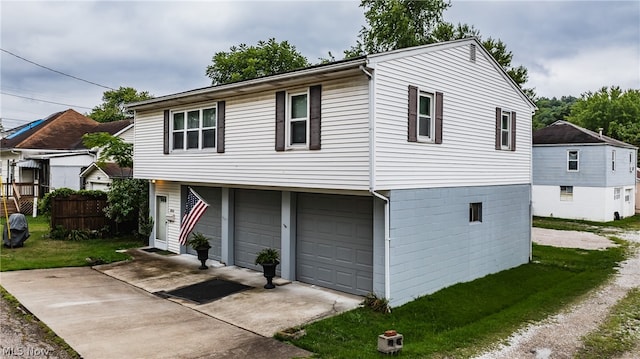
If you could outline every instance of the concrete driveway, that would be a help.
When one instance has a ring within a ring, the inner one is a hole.
[[[86,359],[101,358],[281,358],[308,357],[311,353],[271,338],[276,331],[302,324],[356,307],[362,298],[302,284],[276,280],[278,287],[273,290],[263,290],[264,279],[259,272],[233,267],[216,267],[202,272],[197,269],[199,262],[192,256],[163,256],[135,250],[135,260],[90,268],[86,267],[4,272],[0,274],[0,284],[28,309]],[[198,304],[177,299],[164,299],[151,293],[161,290],[170,290],[209,279],[213,277],[235,281],[255,287],[206,304]]]

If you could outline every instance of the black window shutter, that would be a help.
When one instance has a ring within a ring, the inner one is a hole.
[[[285,147],[285,104],[286,96],[285,91],[276,92],[276,102],[275,115],[276,119],[275,124],[275,151],[284,151]]]
[[[216,131],[217,141],[216,147],[217,153],[225,153],[225,101],[217,101],[217,127]]]
[[[309,150],[321,150],[321,85],[310,86],[310,118],[309,116],[310,139]]]
[[[163,153],[165,154],[169,154],[169,135],[170,137],[169,131],[170,111],[165,109],[164,114],[164,135],[163,139],[164,145]]]
[[[436,98],[435,121],[435,144],[442,144],[443,122],[443,93],[439,92],[436,92]]]
[[[515,152],[516,148],[516,112],[512,110],[511,115],[511,146],[510,150]]]
[[[497,107],[496,106],[495,125],[495,149],[500,151],[501,147],[501,116],[502,112],[501,108]]]
[[[417,112],[418,92],[418,88],[414,86],[409,85],[408,90],[408,142],[417,142]]]

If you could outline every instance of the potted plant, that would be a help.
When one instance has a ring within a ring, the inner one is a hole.
[[[264,276],[267,280],[267,284],[263,287],[266,289],[272,289],[276,287],[272,282],[274,275],[275,277],[276,268],[279,263],[279,253],[276,249],[270,248],[266,248],[258,252],[255,262],[256,265],[262,265],[263,269]]]
[[[203,234],[198,232],[194,232],[188,242],[189,245],[197,251],[197,255],[199,260],[201,261],[201,266],[198,268],[202,270],[209,268],[205,264],[208,257],[208,252],[211,247],[209,244],[209,238]]]

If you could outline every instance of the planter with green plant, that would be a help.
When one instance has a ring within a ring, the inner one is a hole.
[[[199,260],[201,261],[201,265],[199,269],[203,270],[208,268],[205,263],[208,258],[208,252],[211,247],[209,243],[209,238],[202,233],[198,232],[193,232],[188,242],[191,247],[197,251],[197,255]]]
[[[266,289],[272,289],[276,287],[272,282],[276,272],[276,268],[279,263],[279,253],[276,249],[270,248],[266,248],[258,252],[255,262],[256,265],[262,265],[263,269],[264,276],[267,280],[267,284],[263,287]]]

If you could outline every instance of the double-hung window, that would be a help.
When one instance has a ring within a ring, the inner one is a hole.
[[[499,107],[496,107],[495,118],[495,150],[516,151],[516,111],[506,111]]]
[[[612,151],[611,170],[614,171],[616,170],[616,151],[614,150],[612,150]]]
[[[576,150],[571,150],[567,152],[567,170],[572,172],[576,172],[579,171],[579,152]]]
[[[511,149],[511,113],[509,112],[503,111],[501,115],[500,135],[501,141],[501,149],[507,150]]]
[[[418,107],[418,124],[417,128],[418,132],[418,141],[428,141],[432,142],[434,139],[433,135],[434,133],[434,123],[435,125],[434,116],[434,95],[430,93],[420,92],[419,96]]]
[[[183,110],[185,111],[172,111],[172,128],[173,150],[189,150],[215,148],[216,144],[216,106],[206,108]]]
[[[308,141],[309,108],[308,103],[308,95],[305,91],[304,93],[295,93],[289,94],[288,100],[288,114],[287,118],[288,144],[291,147],[296,147],[298,146],[303,147],[307,145]]]

